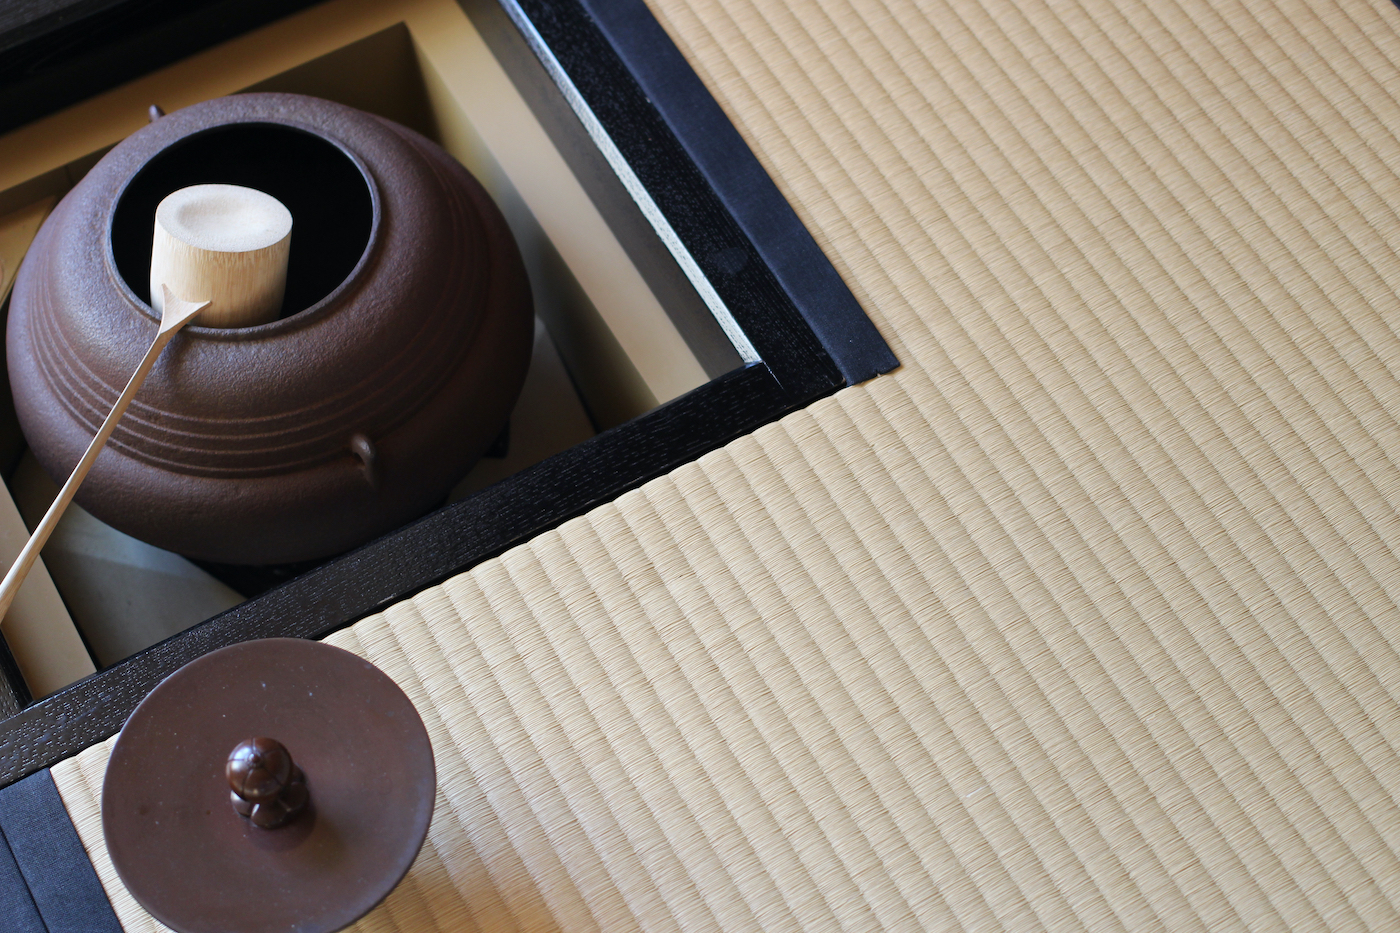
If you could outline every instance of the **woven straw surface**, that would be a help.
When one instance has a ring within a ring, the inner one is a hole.
[[[336,636],[395,676],[423,711],[438,751],[442,790],[429,844],[406,884],[361,925],[364,930],[1349,930],[1399,930],[1400,655],[1400,469],[1400,260],[1400,143],[1400,16],[1387,0],[1302,3],[1105,0],[657,0],[657,12],[826,249],[905,364],[901,370],[817,404]],[[93,801],[106,751],[101,745],[54,771],[127,929],[151,928],[109,872]]]

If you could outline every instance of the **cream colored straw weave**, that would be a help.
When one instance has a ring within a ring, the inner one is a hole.
[[[1399,930],[1400,643],[1400,381],[1400,178],[1400,13],[1386,0],[1317,3],[1024,0],[659,0],[658,12],[904,361],[902,370],[817,404],[334,637],[403,683],[430,724],[443,786],[429,844],[406,884],[360,927],[365,930],[1233,930]],[[152,926],[109,872],[93,799],[107,750],[99,746],[54,771],[128,931]]]

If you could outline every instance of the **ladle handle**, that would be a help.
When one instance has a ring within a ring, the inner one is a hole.
[[[166,290],[162,321],[153,342],[70,476],[61,489],[0,584],[0,620],[4,617],[43,547],[123,415],[162,351],[175,334],[209,302],[187,302],[174,297]]]

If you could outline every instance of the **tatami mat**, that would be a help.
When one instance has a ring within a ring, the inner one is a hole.
[[[658,13],[803,216],[905,363],[901,371],[817,404],[333,638],[381,665],[411,693],[433,732],[443,787],[428,846],[405,885],[361,925],[364,930],[1398,930],[1400,544],[1400,298],[1400,179],[1400,13],[1386,0],[1335,3],[926,0],[658,0]],[[106,753],[98,746],[54,772],[127,930],[151,928],[109,871],[93,801]]]

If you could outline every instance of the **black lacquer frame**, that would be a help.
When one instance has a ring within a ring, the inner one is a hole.
[[[824,255],[642,0],[459,0],[553,136],[577,140],[580,112],[592,117],[734,318],[759,358],[653,410],[25,707],[16,679],[0,686],[0,706],[11,713],[0,722],[0,788],[113,735],[137,703],[164,677],[201,654],[238,641],[275,636],[320,637],[429,587],[822,396],[894,368],[896,360]],[[0,130],[7,129],[306,6],[307,2],[125,0],[31,0],[0,14]],[[592,194],[620,183],[594,152],[574,152],[571,161]]]

